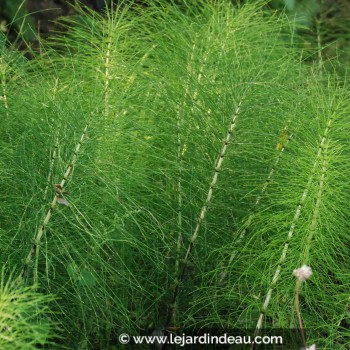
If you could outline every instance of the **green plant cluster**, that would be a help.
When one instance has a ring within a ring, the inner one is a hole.
[[[296,28],[285,16],[267,11],[264,0],[237,6],[228,1],[195,2],[179,7],[171,2],[158,0],[142,8],[131,5],[108,10],[104,17],[86,9],[83,15],[64,20],[67,32],[41,44],[39,55],[30,61],[4,43],[1,48],[0,84],[0,239],[3,270],[0,292],[0,349],[7,349],[118,349],[118,334],[150,334],[154,329],[175,326],[183,330],[205,327],[211,329],[252,329],[261,334],[265,328],[300,328],[295,307],[296,283],[293,271],[303,265],[311,266],[314,275],[301,286],[299,304],[308,343],[327,349],[348,349],[350,340],[349,204],[350,196],[349,172],[350,112],[348,80],[327,70],[317,47],[312,53],[314,63],[304,63],[303,41],[296,33]],[[336,72],[340,62],[327,62]]]
[[[35,37],[33,30],[35,26],[33,19],[28,13],[25,0],[3,0],[0,5],[0,31],[5,34],[10,28],[14,30],[21,35],[22,39],[33,41]]]

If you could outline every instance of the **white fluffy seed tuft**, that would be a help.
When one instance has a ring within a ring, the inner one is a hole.
[[[308,347],[306,349],[304,348],[299,349],[301,350],[316,350],[316,346],[317,345],[313,344],[312,345]]]
[[[301,266],[303,267],[294,270],[293,273],[294,276],[297,277],[300,282],[307,281],[305,280],[309,279],[312,274],[312,272],[311,267],[310,267],[306,265]],[[307,348],[313,350],[315,350],[312,348]]]

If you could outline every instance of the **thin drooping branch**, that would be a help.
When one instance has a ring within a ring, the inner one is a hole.
[[[308,196],[310,188],[312,184],[318,164],[322,155],[325,144],[328,138],[328,134],[332,123],[332,119],[330,119],[327,124],[317,151],[316,158],[311,171],[307,184],[302,194],[298,204],[292,221],[289,230],[285,244],[275,272],[271,282],[260,313],[258,321],[256,327],[256,335],[259,334],[263,321],[265,315],[271,299],[272,294],[274,287],[279,279],[280,274],[284,261],[285,261],[290,242],[293,236],[297,222],[301,214],[303,206]],[[254,349],[254,343],[251,348]]]
[[[56,192],[44,219],[42,224],[39,228],[34,239],[34,242],[26,258],[23,267],[17,279],[21,281],[23,278],[34,255],[35,256],[42,237],[48,224],[53,213],[55,207],[59,198],[59,194]],[[63,192],[63,190],[66,182],[71,174],[74,167],[76,163],[79,151],[84,140],[86,136],[88,125],[86,125],[82,133],[79,141],[76,145],[74,150],[72,159],[70,163],[67,167],[59,186]]]
[[[188,266],[189,260],[193,250],[194,244],[198,236],[201,226],[201,225],[205,218],[206,213],[208,209],[209,204],[212,198],[213,192],[218,180],[219,173],[224,159],[226,154],[227,148],[231,140],[233,131],[236,125],[237,119],[240,111],[241,105],[241,101],[240,101],[234,113],[229,125],[228,132],[216,164],[214,174],[210,184],[209,188],[204,205],[201,209],[194,232],[190,238],[190,242],[188,246],[187,251],[183,260],[183,265],[175,282],[175,286],[173,291],[173,295],[170,306],[165,326],[169,325],[172,319],[174,305],[176,305],[177,298],[178,294],[179,286],[183,279]]]

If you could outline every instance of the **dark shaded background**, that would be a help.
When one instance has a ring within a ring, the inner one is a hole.
[[[33,13],[32,17],[34,18],[35,22],[41,33],[44,35],[55,29],[55,24],[52,22],[59,17],[64,16],[68,16],[74,13],[73,8],[69,4],[69,0],[26,0],[27,4],[27,10],[29,13]],[[97,11],[102,11],[106,3],[102,0],[82,0],[79,2]],[[107,4],[111,2],[108,0]]]
[[[56,29],[56,25],[53,21],[62,16],[71,16],[74,12],[73,8],[68,4],[74,2],[67,0],[26,0],[20,10],[17,9],[21,6],[22,0],[0,0],[0,12],[1,30],[9,35],[10,38],[14,36],[19,30],[24,18],[26,18],[28,24],[34,28],[34,30],[38,30],[42,36],[45,36]],[[97,11],[102,11],[106,3],[110,4],[110,0],[106,1],[102,0],[79,0],[82,4]],[[31,33],[25,33],[26,39],[32,39]]]
[[[304,26],[300,33],[304,41],[305,49],[316,48],[321,44],[323,57],[325,60],[337,58],[343,64],[350,65],[350,0],[269,0],[267,7],[279,11],[285,10],[290,17],[296,19],[297,23]],[[68,4],[78,0],[24,0],[0,0],[0,29],[8,38],[10,42],[14,42],[17,47],[25,50],[29,46],[35,50],[38,34],[44,38],[58,31],[62,30],[55,21],[60,17],[74,15],[74,9]],[[79,0],[80,3],[98,12],[103,12],[105,5],[109,6],[113,3],[131,3],[142,4],[144,0]],[[199,4],[194,0],[186,0],[187,4]],[[185,0],[171,0],[178,4],[184,3]],[[246,0],[230,0],[235,3],[242,3]],[[321,42],[317,43],[317,37],[321,38]],[[23,6],[18,10],[22,2]]]

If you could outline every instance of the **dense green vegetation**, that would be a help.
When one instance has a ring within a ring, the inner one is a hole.
[[[147,6],[125,5],[109,10],[103,16],[87,10],[64,21],[65,33],[40,44],[40,54],[29,61],[3,39],[1,48],[0,201],[0,235],[2,271],[0,289],[0,349],[117,349],[119,333],[150,334],[155,328],[180,327],[181,331],[203,327],[211,329],[252,329],[261,334],[265,328],[301,329],[301,318],[307,332],[306,345],[316,344],[320,349],[349,349],[350,274],[349,269],[349,159],[350,107],[347,67],[335,59],[324,61],[321,35],[308,41],[307,47],[297,24],[281,13],[268,12],[265,1],[255,1],[239,6],[228,1],[198,2],[180,7],[167,1],[150,1]],[[292,272],[303,265],[311,266],[313,273],[309,281],[298,283]],[[299,349],[301,345],[288,344],[286,349]]]

